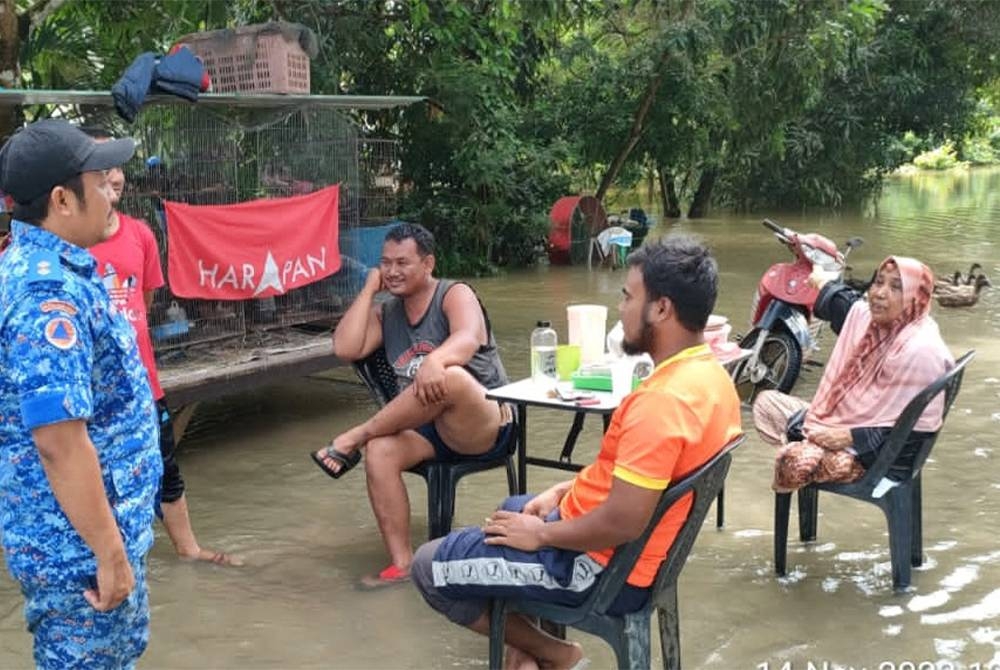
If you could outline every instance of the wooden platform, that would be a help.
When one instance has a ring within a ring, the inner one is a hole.
[[[330,332],[317,333],[293,329],[253,334],[246,340],[205,343],[169,352],[158,361],[160,379],[169,407],[175,408],[253,388],[282,379],[306,375],[346,364],[334,355]]]

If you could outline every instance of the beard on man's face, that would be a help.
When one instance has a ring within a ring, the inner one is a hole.
[[[648,353],[651,348],[653,336],[653,329],[651,324],[647,317],[645,309],[642,314],[640,333],[638,340],[631,341],[624,337],[622,343],[622,349],[625,354],[630,356],[644,353]]]

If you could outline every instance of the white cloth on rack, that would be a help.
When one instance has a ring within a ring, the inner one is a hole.
[[[610,251],[612,245],[627,248],[631,247],[632,241],[632,233],[624,228],[617,226],[613,226],[604,229],[598,234],[597,239],[601,249],[602,255],[606,256]]]

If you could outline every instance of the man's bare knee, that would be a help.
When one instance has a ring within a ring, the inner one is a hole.
[[[445,374],[448,382],[456,384],[458,388],[477,387],[482,387],[471,373],[463,367],[458,365],[453,365],[445,368]]]
[[[369,441],[365,451],[366,469],[369,480],[373,478],[392,478],[421,462],[434,457],[434,450],[432,445],[416,432],[410,429],[394,435],[376,438]]]
[[[460,366],[450,366],[445,369],[446,385],[448,390],[447,395],[448,404],[462,403],[471,400],[485,398],[485,388],[467,370]]]
[[[401,459],[399,440],[396,436],[375,437],[367,443],[365,457],[367,470],[400,470],[399,463]]]

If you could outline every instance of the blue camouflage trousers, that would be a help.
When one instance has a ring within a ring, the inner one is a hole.
[[[149,634],[149,607],[144,561],[132,564],[135,578],[135,588],[117,608],[108,612],[99,612],[91,607],[82,594],[87,585],[71,585],[54,588],[39,588],[34,585],[22,585],[25,601],[25,617],[29,631],[34,635],[34,658],[37,668],[47,670],[80,669],[123,670],[132,668],[147,646]]]

